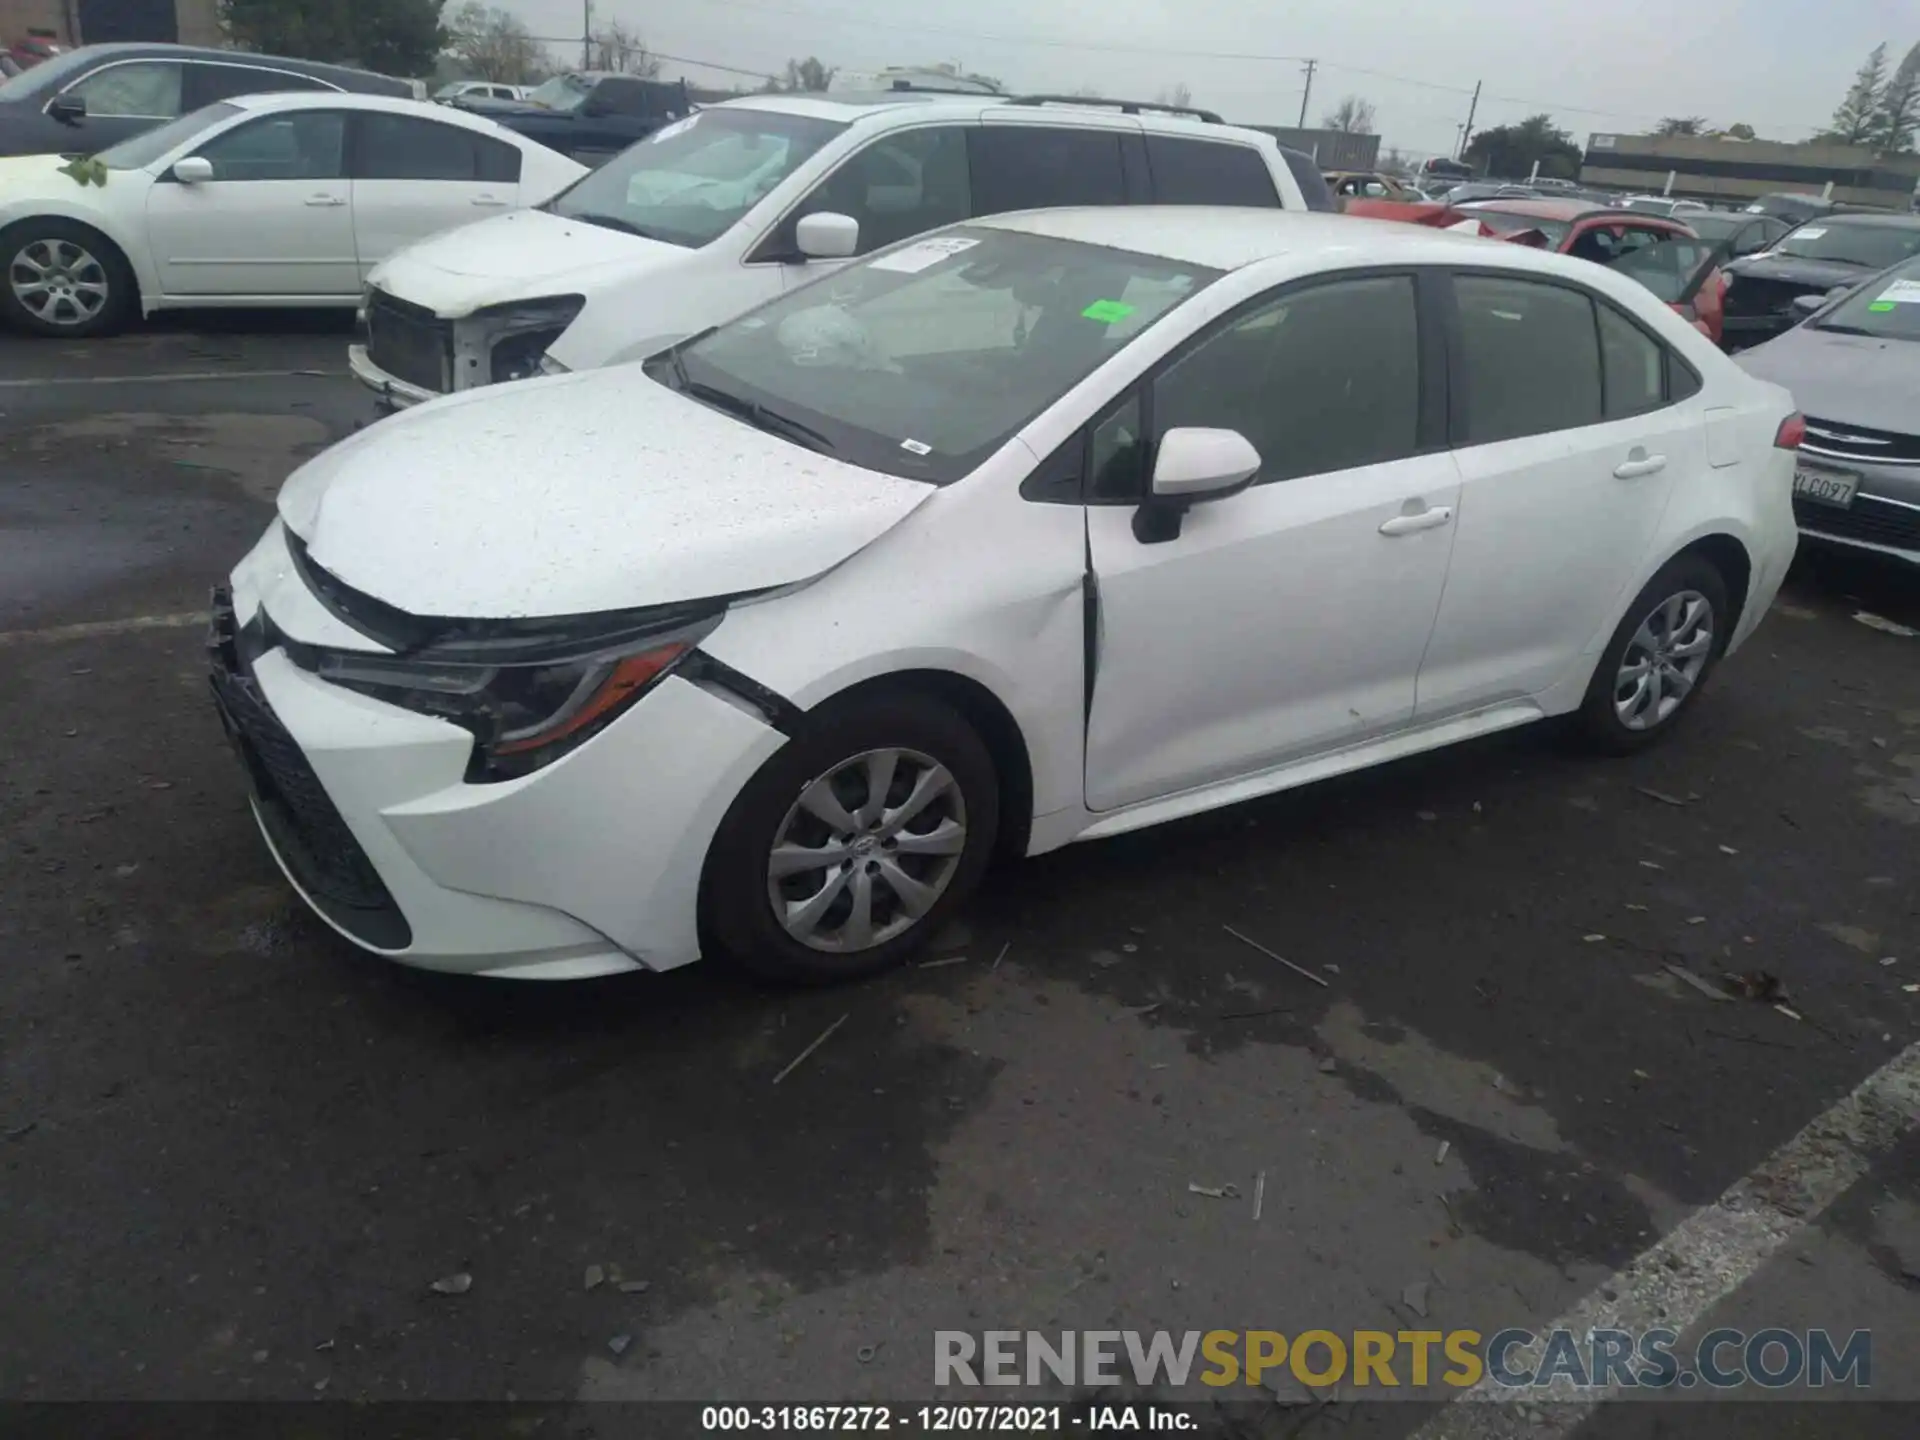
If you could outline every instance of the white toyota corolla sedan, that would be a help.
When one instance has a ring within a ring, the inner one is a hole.
[[[562,978],[674,967],[719,952],[769,976],[820,981],[872,972],[908,956],[973,889],[989,859],[1120,833],[1548,717],[1569,716],[1605,750],[1631,751],[1669,732],[1768,608],[1796,547],[1790,495],[1799,422],[1786,391],[1746,375],[1643,288],[1600,267],[1504,244],[1345,217],[1186,208],[1038,212],[966,224],[886,250],[643,363],[453,396],[381,422],[303,466],[280,492],[278,518],[216,596],[214,686],[274,856],[314,909],[360,945],[411,965],[500,976]]]
[[[238,96],[191,112],[80,161],[54,154],[0,158],[0,261],[6,268],[0,314],[28,333],[66,339],[110,333],[139,314],[180,307],[358,305],[370,270],[394,251],[440,230],[546,200],[587,172],[583,165],[477,115],[412,100],[319,90]]]

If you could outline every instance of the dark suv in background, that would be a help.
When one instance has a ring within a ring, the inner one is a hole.
[[[127,43],[85,46],[48,59],[0,83],[0,155],[94,153],[169,120],[235,95],[292,90],[327,90],[409,97],[414,91],[407,81],[328,64],[222,50],[164,44]]]
[[[691,113],[694,101],[684,81],[657,81],[614,72],[570,71],[552,77],[529,93],[525,100],[502,100],[479,96],[457,96],[450,102],[457,107],[477,113],[588,166],[596,166],[670,122]]]

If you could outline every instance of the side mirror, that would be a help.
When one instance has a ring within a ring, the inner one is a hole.
[[[1237,431],[1228,429],[1187,427],[1170,430],[1161,438],[1156,451],[1148,500],[1137,509],[1133,526],[1135,537],[1143,543],[1156,543],[1178,537],[1184,512],[1193,504],[1228,498],[1251,485],[1259,470],[1262,459],[1253,445]]]
[[[87,110],[84,98],[70,94],[64,94],[54,98],[48,105],[45,113],[57,121],[71,125],[77,125],[86,118]]]
[[[800,255],[809,259],[842,259],[853,256],[858,248],[860,232],[859,222],[853,217],[835,212],[819,212],[803,216],[796,225],[795,242]]]
[[[179,182],[190,185],[211,181],[215,178],[215,171],[211,161],[201,156],[190,156],[177,161],[172,168],[172,175]]]

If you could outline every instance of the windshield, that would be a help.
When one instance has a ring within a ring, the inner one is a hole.
[[[856,465],[934,484],[950,483],[971,472],[1033,418],[1159,318],[1218,277],[1217,271],[1124,251],[992,228],[966,228],[911,241],[771,303],[648,365],[655,377],[672,384],[677,357],[690,393],[773,429],[809,433],[816,447]]]
[[[729,230],[750,208],[844,128],[842,123],[766,110],[724,107],[702,111],[661,128],[590,173],[548,204],[554,214],[692,248],[704,246]]]
[[[99,153],[96,158],[109,169],[120,170],[144,169],[174,149],[214,126],[241,112],[240,107],[225,103],[215,103],[145,131]]]
[[[1547,248],[1558,250],[1572,229],[1571,222],[1546,219],[1516,213],[1480,203],[1462,207],[1498,236],[1507,237],[1537,230],[1547,239]]]
[[[84,67],[92,65],[96,57],[87,51],[70,51],[23,70],[0,84],[0,101],[22,100],[58,89]]]
[[[1920,341],[1920,258],[1873,277],[1835,307],[1811,323],[1817,329],[1867,335],[1887,339]]]
[[[591,93],[591,83],[576,74],[564,73],[552,77],[529,92],[526,97],[528,102],[558,111],[570,111],[579,107]]]
[[[1828,218],[1808,222],[1791,231],[1773,247],[1776,255],[1853,264],[1878,270],[1920,253],[1920,224],[1906,226],[1851,223]]]

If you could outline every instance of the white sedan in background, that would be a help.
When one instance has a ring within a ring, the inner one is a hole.
[[[587,172],[583,166],[482,117],[424,102],[330,91],[240,96],[200,109],[78,162],[51,154],[0,160],[0,262],[6,266],[0,312],[17,327],[42,336],[73,338],[111,333],[136,315],[170,308],[236,306],[356,306],[368,272],[391,252],[442,229],[547,200]]]
[[[384,421],[305,464],[279,491],[278,517],[214,603],[215,694],[252,780],[258,821],[288,876],[320,914],[359,944],[409,965],[549,980],[676,965],[719,952],[770,976],[813,982],[870,973],[909,956],[965,898],[993,853],[1033,854],[1174,819],[1548,717],[1572,715],[1602,750],[1630,752],[1671,732],[1767,610],[1795,550],[1794,451],[1803,430],[1787,391],[1748,376],[1637,282],[1581,260],[1409,226],[1259,209],[1101,209],[1034,212],[966,223],[883,251],[646,361],[450,396]]]

